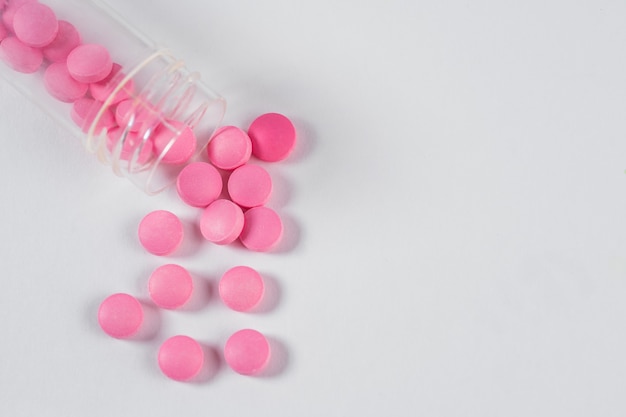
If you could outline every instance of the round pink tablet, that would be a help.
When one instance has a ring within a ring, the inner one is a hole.
[[[216,167],[226,170],[232,170],[246,163],[250,159],[252,147],[251,141],[247,133],[235,126],[224,126],[217,130],[211,139],[207,147],[207,151],[209,159]]]
[[[70,115],[73,121],[80,127],[83,132],[88,132],[94,120],[102,106],[102,103],[90,98],[85,97],[77,100],[73,103]],[[106,109],[98,121],[95,131],[97,135],[104,129],[109,129],[117,125],[116,124],[112,112],[108,109]]]
[[[161,370],[166,376],[174,380],[181,381],[187,381],[195,377],[200,371],[204,362],[204,353],[200,344],[193,339],[187,336],[178,335],[167,339],[161,346],[158,353],[158,363]]]
[[[73,49],[67,57],[67,66],[70,73],[77,81],[85,83],[95,83],[103,80],[111,73],[112,67],[112,61],[107,49],[100,45],[96,44],[83,44]]]
[[[268,200],[272,190],[272,181],[270,176],[265,169],[257,165],[246,164],[234,170],[228,180],[227,188],[230,196],[233,201],[243,207],[254,207],[264,205]]]
[[[104,79],[98,82],[90,84],[90,91],[92,96],[96,99],[103,102],[107,101],[113,92],[126,76],[121,72],[122,66],[113,62],[110,74]],[[130,98],[134,93],[134,83],[132,79],[129,79],[111,100],[110,104],[114,104]]]
[[[193,281],[191,276],[187,270],[181,266],[174,264],[169,264],[158,267],[151,275],[149,281],[149,293],[151,298],[157,306],[167,309],[175,309],[181,307],[190,299],[193,289]]]
[[[210,204],[203,212],[200,221],[200,228],[202,236],[211,242],[222,245],[229,244],[238,238],[244,226],[244,215],[240,207],[228,200],[224,199],[219,199]]]
[[[249,329],[244,329],[233,334],[227,341],[224,348],[224,356],[227,363],[234,371],[243,375],[254,375],[262,371],[269,361],[270,355],[270,347],[268,342],[264,335],[255,330]]]
[[[158,155],[163,155],[161,162],[168,164],[182,164],[188,161],[196,151],[197,143],[195,135],[191,128],[183,123],[175,120],[169,120],[166,126],[161,125],[156,131],[154,137],[154,142],[155,150]],[[175,141],[171,141],[175,138]]]
[[[153,146],[152,141],[148,140],[144,141],[142,137],[135,132],[127,132],[119,157],[122,160],[129,161],[136,157],[137,158],[136,162],[143,166],[153,158]],[[110,152],[118,152],[115,148],[117,144],[124,134],[125,129],[117,127],[110,130],[107,135],[107,147]],[[137,156],[135,155],[139,147],[141,147]]]
[[[23,73],[34,73],[39,69],[43,62],[43,55],[40,49],[31,47],[21,42],[20,40],[13,36],[9,36],[0,42],[0,55],[5,62],[14,70]]]
[[[263,206],[252,208],[245,212],[244,219],[244,226],[240,236],[240,240],[245,247],[251,250],[259,252],[264,252],[269,251],[275,247],[281,239],[283,232],[283,227],[282,222],[278,214],[271,209]]]
[[[188,204],[195,207],[205,207],[218,198],[222,190],[222,179],[220,174],[214,166],[204,162],[196,162],[188,165],[179,173],[176,185],[178,194],[183,201]]]
[[[58,32],[54,40],[49,44],[43,48],[43,54],[46,59],[51,62],[64,62],[67,58],[70,52],[81,43],[81,38],[79,33],[71,23],[63,20],[58,20]]]
[[[242,312],[247,311],[257,306],[263,296],[264,290],[264,283],[260,274],[255,270],[246,266],[237,266],[225,272],[219,282],[219,293],[221,298],[226,305],[233,310]]]
[[[101,303],[98,313],[98,321],[102,329],[109,335],[116,338],[127,338],[132,336],[137,333],[143,322],[144,315],[142,306],[136,298],[130,295],[122,293],[118,293],[110,296]]]
[[[140,223],[138,230],[139,239],[143,247],[149,252],[155,255],[162,256],[171,254],[179,247],[183,239],[183,225],[176,215],[168,211],[162,210],[158,210],[150,213],[144,217]]]
[[[17,9],[13,17],[13,28],[17,38],[27,45],[34,47],[43,47],[49,44],[56,38],[58,31],[58,22],[54,11],[49,7],[37,2],[30,2],[23,5]]]
[[[88,89],[88,84],[81,83],[75,80],[70,74],[65,63],[52,63],[46,70],[44,74],[44,85],[49,94],[56,98],[57,100],[68,103],[72,103],[85,95]]]
[[[280,161],[288,157],[295,146],[296,136],[295,128],[290,120],[282,114],[274,113],[267,113],[259,117],[253,121],[248,130],[252,143],[252,154],[258,158],[265,161],[272,162]]]
[[[150,118],[154,116],[148,108],[146,103],[138,103],[133,99],[127,99],[119,102],[116,107],[115,114],[115,118],[118,125],[122,127],[128,127],[132,131],[139,131],[141,128],[143,123],[150,120]]]

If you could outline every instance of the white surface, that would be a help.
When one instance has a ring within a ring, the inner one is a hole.
[[[279,288],[278,305],[268,313],[249,315],[227,311],[215,297],[202,311],[163,314],[159,337],[147,342],[116,341],[103,335],[94,317],[100,300],[115,291],[144,295],[145,276],[162,261],[141,251],[134,234],[138,222],[150,209],[170,209],[192,222],[197,212],[180,204],[171,191],[151,199],[98,164],[46,116],[4,83],[0,86],[0,169],[3,176],[0,232],[3,285],[0,295],[0,415],[7,416],[352,416],[623,416],[626,412],[625,386],[626,198],[626,2],[614,0],[448,1],[180,1],[110,0],[133,23],[189,60],[230,103],[225,122],[245,126],[259,113],[278,110],[294,118],[302,136],[294,158],[270,167],[278,188],[270,204],[286,218],[293,250],[275,254],[254,254],[238,249],[192,244],[175,261],[214,281],[225,269],[238,263],[254,265]],[[181,332],[219,349],[230,333],[246,326],[269,334],[286,352],[286,362],[272,378],[247,378],[234,374],[223,364],[213,379],[199,384],[179,384],[161,376],[154,359],[160,340]]]

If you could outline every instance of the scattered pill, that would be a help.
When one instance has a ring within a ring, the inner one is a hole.
[[[237,205],[229,200],[223,199],[218,199],[210,204],[202,213],[200,221],[200,230],[204,238],[211,242],[222,245],[228,244],[236,240],[239,236],[244,226],[244,215],[242,209]]]
[[[34,73],[40,68],[43,62],[43,55],[40,49],[31,47],[25,44],[15,37],[13,36],[9,36],[0,42],[0,55],[5,62],[14,70],[23,73]]]
[[[151,298],[158,307],[169,309],[175,309],[181,307],[190,299],[193,289],[193,279],[187,270],[181,266],[174,264],[168,264],[159,267],[153,271],[149,279],[148,289]]]
[[[224,126],[217,130],[211,139],[207,147],[207,151],[209,159],[216,167],[226,170],[232,170],[246,163],[250,159],[252,147],[251,141],[247,133],[235,126]]]
[[[119,159],[127,161],[135,161],[140,165],[144,165],[152,159],[153,155],[153,145],[151,140],[144,140],[142,136],[135,132],[127,132],[122,128],[117,127],[111,129],[107,135],[107,149],[115,155],[117,151],[116,146],[120,140],[123,140],[122,148],[119,150]]]
[[[182,164],[188,161],[192,157],[196,150],[197,142],[195,135],[190,127],[179,121],[171,120],[156,129],[154,136],[154,144],[156,153],[162,157],[161,162],[168,164]]]
[[[88,132],[95,119],[98,115],[102,107],[102,103],[91,98],[84,97],[77,100],[73,103],[70,115],[73,121],[80,127],[83,132]],[[94,133],[99,134],[104,129],[109,129],[117,125],[116,124],[112,112],[107,108],[102,113],[99,119]]]
[[[137,333],[143,322],[144,317],[143,308],[137,299],[130,295],[122,293],[118,293],[110,296],[101,303],[98,313],[98,321],[104,332],[113,337],[118,338],[127,338],[132,336]]]
[[[243,207],[254,207],[264,205],[268,200],[272,190],[272,181],[270,176],[266,170],[260,166],[256,165],[246,164],[235,169],[231,174],[228,180],[227,187],[232,201]]]
[[[269,208],[262,206],[252,208],[246,211],[244,215],[244,226],[240,235],[240,240],[245,247],[251,250],[259,252],[264,252],[269,251],[276,247],[282,236],[283,232],[283,227],[281,219],[276,212]]]
[[[70,52],[81,43],[81,38],[79,33],[71,23],[63,20],[58,20],[58,32],[54,40],[49,44],[43,48],[43,54],[46,59],[51,62],[65,62]]]
[[[167,377],[177,381],[187,381],[195,377],[201,371],[204,361],[204,353],[201,345],[193,339],[187,336],[178,335],[167,339],[161,346],[158,353],[158,363],[161,370]]]
[[[218,198],[222,190],[222,177],[215,167],[210,164],[203,162],[196,162],[187,165],[180,172],[177,179],[176,186],[178,194],[183,201],[188,204],[195,207],[205,207]]]
[[[70,75],[65,63],[51,63],[45,71],[44,76],[44,85],[49,94],[56,98],[57,100],[68,103],[72,103],[85,95],[88,90],[88,85],[77,81]]]
[[[270,354],[270,348],[269,343],[263,334],[255,330],[249,329],[244,329],[233,334],[227,341],[224,348],[224,356],[227,363],[234,371],[243,375],[255,375],[262,371],[269,362]]]
[[[109,75],[101,81],[90,84],[90,94],[96,99],[103,102],[107,101],[113,92],[125,78],[124,74],[120,72],[122,68],[119,64],[113,62]],[[110,101],[111,105],[130,98],[134,92],[134,83],[132,79],[129,79],[120,89]]]
[[[150,213],[144,217],[140,223],[138,230],[139,239],[143,247],[149,252],[155,255],[162,256],[171,254],[179,247],[183,239],[183,225],[176,215],[168,211],[162,210],[158,210]]]
[[[248,129],[248,133],[252,142],[252,154],[263,161],[272,162],[280,161],[288,157],[295,146],[296,136],[295,128],[290,120],[282,114],[274,113],[267,113],[254,120]]]
[[[17,38],[27,45],[34,47],[43,47],[49,44],[56,38],[58,31],[58,22],[54,11],[49,7],[37,2],[28,2],[17,9],[13,17],[13,29]]]
[[[111,73],[112,67],[112,63],[111,58],[107,49],[100,45],[96,44],[83,44],[73,49],[67,57],[67,66],[70,73],[77,81],[85,83],[95,83],[103,80]]]
[[[222,300],[228,307],[236,311],[248,311],[257,306],[264,294],[264,283],[260,274],[255,270],[246,266],[237,266],[226,271],[221,278],[219,282],[219,293]]]

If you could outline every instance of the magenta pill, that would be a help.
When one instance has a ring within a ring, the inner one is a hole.
[[[296,140],[296,133],[295,128],[291,121],[282,114],[274,113],[268,113],[260,116],[252,122],[248,130],[248,134],[252,142],[252,154],[263,161],[272,162],[280,161],[288,157],[294,148]]]
[[[58,31],[58,22],[54,11],[49,7],[37,2],[30,2],[23,5],[17,9],[13,17],[13,29],[17,38],[27,45],[34,47],[43,47],[51,43],[56,38]]]
[[[246,211],[244,217],[244,226],[240,235],[240,240],[245,247],[251,250],[259,252],[266,252],[275,248],[281,239],[283,232],[283,225],[281,220],[277,213],[271,209],[263,206],[252,208]]]
[[[153,271],[150,277],[148,287],[150,296],[156,305],[162,308],[169,309],[174,309],[182,307],[191,297],[193,290],[193,279],[189,272],[181,266],[174,264],[168,264],[159,267]]]
[[[71,76],[80,82],[89,84],[98,82],[103,80],[111,73],[113,64],[108,50],[103,46],[96,44],[83,44],[73,49],[67,57],[67,66]]]
[[[260,166],[256,165],[246,164],[234,170],[231,174],[228,180],[227,188],[232,201],[243,207],[254,207],[264,205],[268,200],[272,190],[272,181],[268,172]]]
[[[44,73],[44,85],[49,94],[56,98],[57,100],[68,103],[72,103],[85,95],[88,90],[88,85],[77,81],[70,75],[65,63],[51,63]]]
[[[51,62],[65,62],[70,52],[81,43],[81,38],[79,33],[71,23],[63,20],[58,20],[58,32],[54,40],[49,44],[43,48],[43,54],[46,59]]]
[[[150,213],[143,218],[139,225],[138,232],[138,236],[141,244],[147,251],[155,255],[162,256],[168,255],[174,252],[180,245],[183,239],[183,225],[177,216],[169,211],[162,210],[158,210]]]
[[[178,194],[183,201],[193,207],[205,207],[218,198],[222,190],[222,177],[215,167],[205,162],[195,162],[188,165],[182,169],[178,176],[176,185]]]
[[[43,62],[43,55],[40,49],[26,45],[14,36],[9,36],[0,42],[0,55],[5,62],[14,70],[23,73],[34,73],[40,68]]]
[[[161,162],[168,164],[182,164],[186,162],[192,157],[196,150],[197,142],[195,135],[190,127],[179,121],[171,120],[167,122],[167,126],[161,126],[155,131],[154,140],[155,152],[162,157]]]
[[[244,329],[233,334],[227,341],[224,348],[224,354],[225,360],[230,367],[236,372],[243,375],[255,375],[262,371],[268,363],[270,358],[270,347],[269,343],[263,334],[255,330],[249,329]]]
[[[222,245],[228,244],[234,241],[239,237],[244,225],[244,215],[242,209],[234,203],[225,199],[218,199],[210,204],[203,212],[200,221],[200,231],[204,238],[211,242]]]
[[[167,339],[161,346],[158,353],[158,363],[161,370],[167,377],[177,381],[187,381],[194,378],[201,371],[204,361],[204,352],[201,345],[193,339],[187,336],[178,335]]]
[[[239,128],[234,126],[225,126],[218,129],[214,134],[207,147],[208,157],[212,164],[219,168],[226,170],[232,170],[246,163],[250,159],[252,147],[251,141],[246,132]]]
[[[143,309],[139,301],[134,297],[128,294],[118,293],[108,297],[101,303],[98,313],[98,321],[104,332],[113,337],[118,338],[127,338],[135,335],[142,325],[144,318],[144,314]]]
[[[219,282],[219,293],[222,300],[229,308],[241,312],[248,311],[258,305],[262,298],[264,293],[264,283],[260,274],[252,268],[245,266],[238,266],[230,269],[224,273]]]

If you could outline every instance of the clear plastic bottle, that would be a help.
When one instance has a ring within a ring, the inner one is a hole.
[[[61,102],[49,94],[44,85],[43,74],[50,63],[46,59],[35,73],[21,73],[12,69],[9,65],[0,64],[0,74],[23,93],[83,141],[85,148],[111,167],[116,174],[127,177],[148,194],[157,193],[175,181],[177,175],[187,162],[194,160],[203,151],[213,132],[221,121],[225,111],[225,100],[202,82],[199,73],[188,70],[182,61],[174,57],[168,50],[156,48],[155,44],[126,22],[102,0],[42,0],[41,3],[51,8],[59,21],[63,20],[70,23],[78,30],[83,44],[99,44],[107,49],[118,71],[114,70],[106,83],[99,83],[100,90],[107,93],[98,100],[82,100],[81,118],[75,117],[77,103]],[[167,153],[189,134],[190,128],[196,141],[195,151],[189,159],[174,161],[168,160]],[[0,0],[0,24],[5,26],[6,37],[12,36],[11,15],[20,4],[37,0]],[[111,120],[121,98],[125,98],[127,111],[114,124]],[[160,135],[161,145],[157,151],[153,140]],[[163,137],[167,137],[167,145],[163,146]]]

